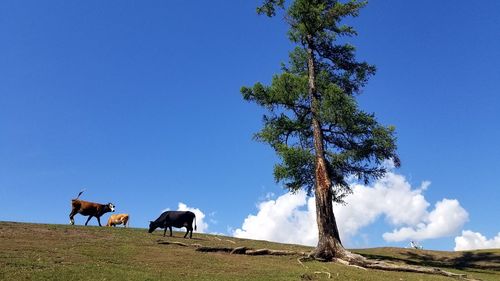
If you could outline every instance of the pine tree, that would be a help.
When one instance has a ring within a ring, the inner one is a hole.
[[[288,64],[282,66],[282,72],[274,76],[270,85],[256,84],[251,87],[242,87],[241,92],[245,100],[254,102],[267,109],[268,113],[264,117],[262,130],[256,134],[256,139],[268,143],[276,152],[280,159],[274,170],[275,179],[293,192],[303,188],[315,196],[318,231],[319,237],[317,246],[311,256],[320,260],[342,259],[351,261],[355,256],[343,247],[341,241],[333,209],[333,202],[341,203],[351,191],[347,180],[353,178],[366,182],[382,177],[387,171],[384,161],[391,160],[397,166],[401,165],[396,150],[394,128],[384,126],[378,123],[373,114],[362,111],[358,106],[356,98],[369,79],[375,72],[375,67],[365,62],[358,62],[355,57],[355,48],[349,44],[340,41],[344,38],[357,35],[354,27],[340,23],[345,17],[356,17],[366,2],[354,0],[344,3],[332,0],[294,0],[289,3],[284,0],[265,0],[261,7],[257,7],[257,12],[272,17],[281,8],[284,12],[284,18],[290,27],[288,35],[290,40],[298,46],[290,53]]]

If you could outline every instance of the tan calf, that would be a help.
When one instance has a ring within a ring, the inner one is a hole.
[[[129,215],[127,214],[118,214],[114,215],[111,215],[108,220],[107,226],[114,226],[122,224],[126,227],[128,226]]]

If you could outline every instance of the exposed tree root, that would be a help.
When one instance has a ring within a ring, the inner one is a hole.
[[[238,248],[234,248],[230,253],[231,254],[245,254],[248,249],[249,251],[249,248],[245,247],[236,247]]]
[[[328,279],[331,279],[331,273],[326,271],[322,272],[324,271],[315,271],[314,274],[326,274]]]
[[[442,269],[430,267],[425,267],[409,265],[400,265],[392,264],[381,262],[373,262],[373,261],[365,265],[366,268],[383,270],[394,271],[407,272],[422,273],[440,275],[457,278],[465,280],[478,281],[478,279],[467,278],[467,274],[458,274],[442,270]]]
[[[180,242],[171,241],[157,240],[157,243],[163,245],[175,245],[185,247],[196,247],[194,248],[202,247],[202,245],[200,244],[195,243],[193,244],[188,244]]]
[[[304,265],[303,261],[306,261],[311,260],[313,259],[307,256],[303,257],[299,257],[297,260],[300,265],[307,269],[309,268],[308,266]]]
[[[439,275],[456,278],[463,280],[474,281],[480,281],[479,279],[467,278],[466,274],[459,274],[443,270],[439,268],[410,265],[399,264],[370,260],[358,254],[353,253],[344,249],[340,251],[340,258],[334,258],[333,261],[348,266],[363,270],[372,269],[391,271],[419,273]],[[320,257],[314,256],[316,252],[312,252],[305,257],[301,257],[297,260],[303,267],[308,268],[308,267],[302,263],[307,260],[315,260],[324,262],[329,261]]]
[[[294,251],[280,250],[261,249],[256,249],[258,250],[248,250],[244,253],[247,255],[296,255],[299,253]]]
[[[276,255],[280,256],[287,255],[304,255],[304,252],[300,252],[284,250],[279,250],[265,249],[267,248],[261,249],[253,249],[245,247],[238,247],[234,248],[228,247],[207,247],[201,246],[196,249],[196,251],[205,252],[227,252],[231,254],[252,255]]]
[[[233,251],[234,249],[235,248],[225,247],[208,247],[202,246],[197,248],[196,251],[205,252],[225,252],[229,253]]]
[[[307,256],[319,261],[335,261],[344,265],[350,266],[364,270],[369,269],[374,269],[390,271],[409,272],[430,274],[439,275],[473,281],[474,279],[470,279],[464,274],[458,274],[450,272],[437,268],[412,265],[389,263],[390,262],[377,261],[368,259],[358,254],[353,253],[347,250],[334,238],[325,239]]]
[[[358,254],[342,249],[340,253],[339,257],[333,259],[333,261],[341,264],[363,270],[372,269],[390,271],[408,272],[430,274],[451,277],[469,281],[482,281],[478,279],[467,278],[466,274],[460,274],[454,273],[437,268],[402,264],[397,264],[379,261],[370,260]],[[313,260],[326,262],[327,260],[320,257],[315,257],[314,252],[309,253],[285,250],[259,249],[253,249],[245,247],[209,247],[198,244],[187,244],[179,242],[173,242],[158,240],[158,244],[171,245],[176,245],[186,247],[193,247],[200,252],[220,252],[232,254],[257,256],[262,255],[276,255],[280,256],[289,255],[287,256],[294,255],[299,256],[297,262],[306,269],[310,268],[303,263],[306,261],[311,261]],[[328,278],[332,278],[329,272],[318,271],[313,274],[324,274],[328,275]]]
[[[353,267],[364,270],[368,270],[364,267],[363,267],[356,265],[351,264],[348,262],[344,260],[340,259],[335,259],[334,261],[342,264],[348,266]]]
[[[173,242],[158,240],[157,242],[158,244],[171,245],[177,245],[185,247],[187,247],[192,246],[184,243],[178,242]]]
[[[344,265],[350,266],[365,270],[369,269],[373,269],[389,271],[409,272],[439,275],[450,277],[457,278],[464,280],[473,281],[481,281],[476,279],[467,278],[466,274],[460,274],[454,273],[437,268],[431,267],[427,267],[411,265],[397,264],[389,263],[380,261],[376,261],[370,260],[360,255],[350,252],[344,249],[342,253],[343,258],[337,258],[333,260]]]

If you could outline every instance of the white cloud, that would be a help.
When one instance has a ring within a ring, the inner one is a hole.
[[[335,205],[334,208],[341,237],[344,243],[357,234],[359,230],[373,223],[381,216],[385,217],[388,224],[399,228],[390,233],[385,233],[383,237],[387,241],[401,241],[409,239],[421,240],[452,235],[461,228],[468,218],[467,212],[462,208],[457,200],[444,199],[436,204],[434,210],[428,211],[429,203],[422,194],[431,183],[425,180],[418,188],[413,188],[404,176],[390,172],[383,178],[368,186],[357,184],[352,184],[353,194],[347,197],[347,206]],[[317,244],[317,230],[314,198],[308,198],[305,192],[301,191],[296,194],[285,194],[274,200],[269,199],[259,203],[257,215],[249,215],[244,221],[241,227],[232,232],[235,237],[269,240],[280,242],[313,245]]]
[[[462,231],[462,235],[455,238],[455,246],[454,250],[457,251],[472,250],[477,249],[481,249],[500,248],[500,231],[493,239],[488,239],[479,232],[475,232],[468,230],[464,230],[466,231]]]
[[[300,191],[296,194],[287,193],[274,200],[270,200],[262,202],[258,206],[259,212],[255,215],[249,215],[244,221],[242,227],[237,229],[232,232],[235,237],[256,239],[261,240],[268,240],[286,243],[294,243],[308,245],[314,245],[317,241],[317,230],[315,216],[315,207],[314,198],[308,198],[304,191]]]
[[[178,211],[189,211],[193,212],[196,216],[196,218],[197,232],[204,233],[206,233],[208,229],[208,224],[204,221],[205,215],[200,209],[196,208],[189,207],[185,204],[181,202],[179,202],[178,207]]]
[[[468,214],[465,209],[462,208],[457,200],[444,199],[441,201],[437,202],[434,210],[429,215],[424,217],[422,222],[415,226],[403,227],[390,233],[384,233],[383,237],[386,241],[397,242],[411,239],[416,240],[422,240],[449,236],[452,235],[460,230],[468,219]]]
[[[421,193],[429,186],[429,182],[423,182],[419,188],[413,189],[404,176],[393,173],[388,173],[385,177],[377,181],[371,186],[367,186],[356,184],[352,186],[353,192],[347,199],[348,206],[335,206],[334,210],[338,215],[339,227],[343,229],[344,235],[351,236],[356,235],[359,229],[372,223],[383,214],[391,225],[414,225],[419,223],[425,215],[429,204]]]

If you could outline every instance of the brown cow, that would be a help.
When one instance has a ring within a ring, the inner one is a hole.
[[[111,215],[109,218],[106,226],[114,226],[122,224],[126,227],[128,226],[129,216],[128,214],[118,214],[114,215]]]
[[[108,212],[115,212],[115,206],[111,203],[106,204],[102,204],[84,201],[78,199],[83,192],[82,190],[75,199],[72,199],[72,210],[69,216],[70,218],[70,224],[74,226],[74,216],[78,213],[85,216],[89,216],[85,224],[86,226],[92,217],[96,217],[100,227],[101,226],[100,217],[104,214]]]

